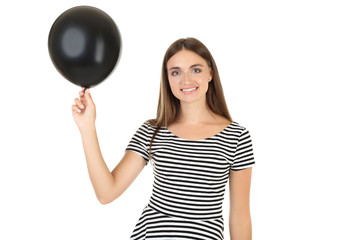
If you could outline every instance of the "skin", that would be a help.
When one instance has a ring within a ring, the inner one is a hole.
[[[193,140],[203,139],[215,135],[231,123],[223,117],[211,112],[206,103],[206,93],[208,89],[208,85],[212,78],[212,72],[205,60],[198,55],[188,50],[181,50],[168,60],[167,66],[169,81],[172,93],[180,100],[180,114],[174,123],[168,126],[168,130],[181,138]],[[72,106],[73,118],[80,131],[88,169],[90,179],[97,197],[102,204],[106,204],[111,202],[121,195],[135,179],[144,167],[145,163],[144,159],[136,153],[131,151],[126,151],[122,159],[112,172],[110,172],[102,156],[95,128],[96,110],[95,105],[91,97],[89,90],[82,89],[78,98],[74,99],[75,104]],[[239,171],[231,171],[229,179],[230,195],[230,212],[229,219],[230,235],[232,240],[248,240],[252,239],[252,233],[249,201],[250,195],[250,188],[252,167]],[[196,90],[184,92],[183,90],[196,88]]]

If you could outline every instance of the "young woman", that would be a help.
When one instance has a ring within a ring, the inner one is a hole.
[[[72,108],[73,116],[81,134],[90,178],[96,194],[102,204],[109,203],[121,195],[138,175],[148,162],[152,164],[155,178],[151,197],[134,230],[130,239],[223,239],[223,230],[222,205],[226,184],[229,179],[230,195],[230,235],[232,240],[250,240],[252,235],[249,201],[251,176],[252,167],[254,163],[251,140],[248,130],[232,120],[226,105],[218,72],[214,59],[206,47],[199,40],[192,38],[176,40],[169,48],[164,56],[159,100],[156,118],[142,124],[131,140],[122,159],[111,173],[107,167],[101,154],[95,128],[96,113],[94,104],[88,89],[81,91]]]

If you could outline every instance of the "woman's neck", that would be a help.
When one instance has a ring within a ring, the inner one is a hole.
[[[216,117],[214,113],[210,110],[206,103],[207,102],[197,102],[193,103],[181,103],[180,106],[180,112],[177,121],[182,122],[188,124],[195,125],[201,123],[207,122],[216,121]]]

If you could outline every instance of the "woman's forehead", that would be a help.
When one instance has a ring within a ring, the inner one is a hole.
[[[189,50],[181,50],[175,54],[169,59],[167,63],[167,67],[168,69],[176,67],[179,68],[189,68],[196,65],[207,66],[207,64],[206,60],[194,52]]]

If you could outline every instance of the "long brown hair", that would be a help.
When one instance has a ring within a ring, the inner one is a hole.
[[[215,61],[210,52],[204,44],[195,38],[181,38],[174,42],[167,50],[164,57],[162,65],[159,100],[158,101],[157,114],[155,119],[148,120],[149,124],[157,128],[152,137],[150,144],[150,153],[152,142],[160,127],[166,127],[175,121],[179,113],[180,107],[180,101],[172,94],[168,78],[167,64],[170,58],[178,52],[182,50],[189,50],[195,53],[205,59],[212,72],[212,79],[209,83],[208,90],[206,94],[206,101],[209,108],[214,113],[224,117],[228,120],[233,121],[228,110],[223,91],[217,67]]]

